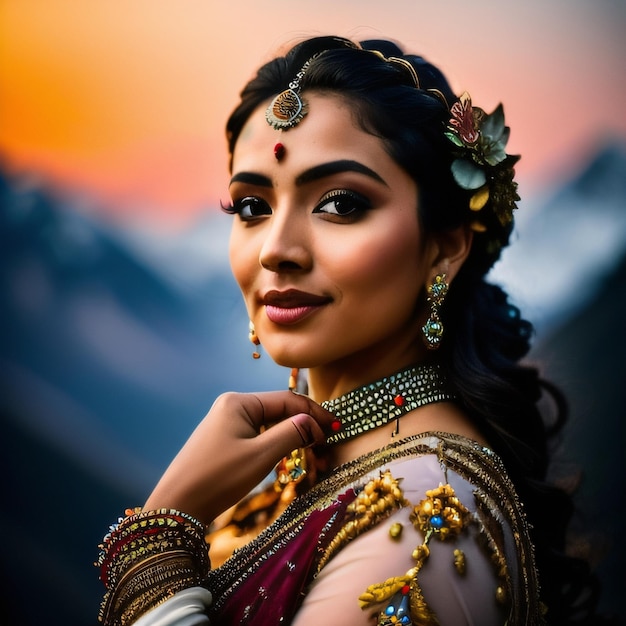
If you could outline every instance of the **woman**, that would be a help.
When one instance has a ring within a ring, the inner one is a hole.
[[[501,106],[490,115],[472,105],[467,93],[457,99],[436,67],[384,40],[356,44],[339,37],[309,39],[263,67],[246,88],[226,127],[231,157],[230,205],[224,209],[234,215],[229,257],[251,320],[251,337],[278,363],[293,369],[289,392],[221,395],[139,511],[129,511],[104,540],[99,564],[107,590],[100,617],[107,624],[408,624],[531,624],[568,622],[571,602],[561,595],[568,573],[581,571],[561,555],[570,500],[546,484],[549,430],[537,408],[543,385],[535,369],[518,364],[529,348],[530,327],[500,289],[483,278],[509,240],[517,196],[512,167],[518,158],[504,152],[508,134]],[[277,488],[263,489],[230,510],[277,465]],[[307,393],[296,393],[298,367],[308,369]],[[204,542],[205,528],[216,520],[209,553]]]

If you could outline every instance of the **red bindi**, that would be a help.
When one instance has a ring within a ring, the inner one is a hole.
[[[286,152],[286,148],[283,144],[279,142],[274,147],[274,155],[277,161],[281,161],[284,157]]]

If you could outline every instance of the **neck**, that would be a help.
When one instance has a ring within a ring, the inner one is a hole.
[[[327,439],[327,443],[332,444],[343,442],[362,435],[396,420],[396,428],[399,427],[399,418],[419,408],[430,404],[452,400],[454,396],[449,389],[444,375],[438,365],[420,364],[394,373],[355,389],[337,398],[322,402],[322,406],[341,419],[341,429]]]
[[[347,359],[308,369],[308,395],[318,403],[341,396],[350,391],[394,373],[415,364],[426,361],[427,350],[416,340],[412,340],[406,344],[391,352],[386,345],[379,353],[357,354]]]

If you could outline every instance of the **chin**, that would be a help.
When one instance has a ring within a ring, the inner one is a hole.
[[[289,368],[305,368],[314,358],[312,352],[312,348],[320,349],[318,345],[314,345],[309,341],[297,341],[298,338],[294,336],[278,336],[274,334],[265,333],[265,341],[260,334],[262,351],[266,353],[277,365]]]
[[[309,351],[303,350],[295,350],[293,346],[285,348],[274,348],[263,345],[264,351],[277,365],[288,368],[297,368],[302,369],[314,366],[318,362]]]
[[[268,354],[275,363],[279,366],[292,369],[293,368],[303,369],[309,367],[303,359],[296,358],[292,356],[286,355],[281,355],[281,357],[275,357],[267,351]]]

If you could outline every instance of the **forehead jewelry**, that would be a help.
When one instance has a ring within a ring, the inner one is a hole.
[[[275,130],[287,130],[295,126],[303,119],[307,112],[307,103],[299,96],[300,86],[300,82],[313,59],[319,55],[315,55],[306,62],[293,80],[289,84],[288,88],[276,96],[272,101],[266,110],[266,120]]]

